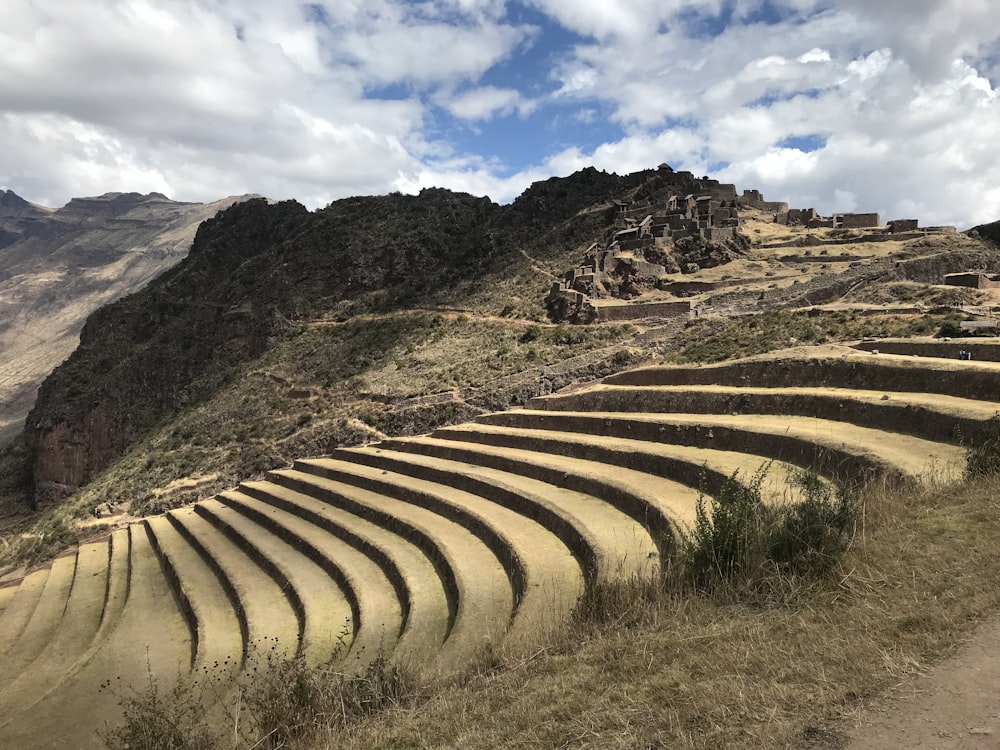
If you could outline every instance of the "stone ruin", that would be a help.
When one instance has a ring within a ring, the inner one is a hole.
[[[629,306],[629,311],[605,306],[600,314],[592,299],[611,298],[631,300],[661,285],[668,274],[689,273],[723,264],[745,254],[750,240],[739,232],[740,224],[735,186],[705,177],[698,179],[690,172],[675,172],[666,165],[660,165],[659,172],[667,184],[650,199],[636,203],[614,201],[615,220],[613,232],[605,243],[595,242],[587,249],[584,262],[552,286],[547,302],[554,319],[591,322],[598,318],[619,320],[643,317],[671,317],[690,314],[690,304],[685,301]]]
[[[882,226],[878,212],[864,213],[837,213],[827,217],[822,216],[813,208],[790,209],[787,202],[766,202],[759,190],[744,190],[742,195],[736,200],[739,208],[753,208],[773,214],[774,223],[782,225],[804,227],[808,229],[828,228],[833,229],[868,229],[877,230],[872,234],[909,235],[915,237],[927,234],[956,233],[956,228],[952,226],[919,227],[919,219],[895,219]]]
[[[879,213],[839,213],[824,217],[813,208],[790,208],[787,202],[765,200],[761,190],[746,189],[738,196],[735,186],[705,176],[697,179],[690,171],[674,171],[667,163],[658,166],[656,189],[642,191],[644,199],[613,202],[614,228],[605,242],[595,242],[587,249],[583,263],[553,285],[545,302],[553,319],[582,323],[604,320],[632,320],[641,318],[690,316],[692,308],[687,300],[633,304],[624,304],[654,289],[670,291],[669,274],[688,274],[727,263],[748,253],[751,240],[740,232],[739,210],[749,208],[772,214],[774,223],[791,227],[870,230],[860,236],[845,240],[810,238],[822,244],[911,239],[934,233],[956,233],[953,226],[919,228],[918,219],[896,219],[882,226]],[[611,298],[623,301],[596,303]]]
[[[977,271],[969,271],[965,272],[944,274],[944,285],[958,286],[975,289],[996,289],[1000,288],[1000,274]]]

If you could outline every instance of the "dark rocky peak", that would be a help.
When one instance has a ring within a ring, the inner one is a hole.
[[[969,230],[968,234],[976,233],[980,237],[993,243],[1000,246],[1000,220],[991,223],[977,226]]]
[[[122,215],[146,203],[154,202],[171,204],[175,204],[160,193],[153,193],[145,195],[136,192],[122,193],[113,192],[93,197],[73,198],[64,206],[56,211],[57,218],[64,220],[84,219],[92,221]]]
[[[11,190],[0,191],[0,208],[9,209],[31,210],[35,208],[30,203],[19,196]]]
[[[39,224],[52,215],[51,212],[27,201],[10,190],[2,190],[0,194],[0,248],[4,248],[13,244],[35,225]]]

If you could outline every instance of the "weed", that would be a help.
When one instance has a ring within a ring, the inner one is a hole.
[[[766,506],[761,499],[761,488],[769,467],[766,463],[745,483],[739,482],[735,472],[709,501],[701,494],[697,503],[695,525],[684,537],[681,547],[683,564],[693,584],[700,588],[710,588],[721,582],[747,581],[758,577],[766,570],[773,570],[780,575],[821,576],[833,568],[847,551],[856,516],[855,505],[845,492],[837,490],[813,472],[803,470],[790,477],[790,484],[800,488],[803,495],[802,501]]]
[[[736,473],[727,479],[715,494],[707,501],[704,492],[700,493],[697,502],[695,524],[689,533],[685,535],[681,547],[686,566],[696,585],[705,586],[717,580],[728,580],[748,574],[759,556],[762,539],[762,510],[761,487],[770,464],[764,464],[747,483],[738,482]]]
[[[818,575],[827,572],[841,559],[847,549],[856,517],[855,506],[847,494],[822,481],[814,472],[801,471],[792,479],[803,491],[803,500],[780,508],[768,536],[768,558],[782,569],[797,575]]]
[[[966,450],[966,464],[965,475],[967,479],[973,479],[1000,475],[1000,417],[994,417],[972,437]]]
[[[415,695],[415,682],[410,673],[380,654],[355,673],[343,670],[346,647],[346,627],[332,661],[328,665],[310,666],[302,655],[286,659],[275,638],[254,644],[244,672],[234,676],[225,664],[203,669],[199,679],[180,680],[165,693],[155,675],[147,669],[147,683],[140,689],[108,682],[100,687],[115,694],[123,713],[122,723],[101,733],[107,750],[215,750],[221,748],[276,750],[318,731],[335,731],[408,701]],[[215,717],[224,716],[231,728],[230,739],[224,743],[205,714],[215,704]]]
[[[147,683],[141,691],[131,686],[123,687],[116,682],[107,681],[100,686],[100,690],[110,692],[117,698],[126,720],[112,728],[107,728],[100,734],[108,750],[213,750],[218,744],[204,717],[204,695],[197,685],[179,681],[169,690],[164,692],[158,680],[147,667]]]

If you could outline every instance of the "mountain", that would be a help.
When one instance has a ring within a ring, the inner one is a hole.
[[[241,198],[232,197],[208,204],[176,202],[160,194],[110,193],[98,197],[76,198],[58,210],[36,206],[8,190],[0,192],[0,352],[0,446],[17,433],[35,398],[36,389],[44,377],[72,352],[87,316],[97,308],[135,291],[184,258],[200,223]]]
[[[977,226],[970,230],[969,233],[976,232],[981,237],[994,243],[1000,246],[1000,220],[991,223]]]
[[[731,247],[699,238],[696,222],[731,231],[736,217],[736,188],[664,167],[622,176],[591,169],[534,184],[510,205],[447,190],[342,199],[312,213],[294,201],[248,200],[231,206],[199,226],[188,256],[135,293],[94,311],[83,328],[78,349],[44,381],[20,439],[0,463],[0,497],[14,484],[28,485],[35,502],[44,505],[78,492],[79,511],[85,514],[104,504],[130,506],[137,512],[155,510],[234,483],[303,456],[388,434],[412,434],[524,400],[575,380],[593,378],[626,367],[639,356],[669,352],[694,343],[723,351],[724,331],[751,313],[801,308],[824,303],[890,299],[911,311],[920,300],[974,301],[975,290],[936,290],[944,273],[995,265],[997,252],[972,237],[929,230],[891,236],[888,228],[809,228],[779,223],[769,204],[743,206]],[[884,324],[876,317],[837,310],[830,319],[793,319],[813,338],[914,330],[914,321]],[[589,298],[603,325],[554,325],[548,298]],[[653,214],[672,212],[683,239],[671,244],[642,234]],[[627,323],[644,314],[667,317],[654,332]],[[775,331],[764,348],[807,339]],[[741,328],[733,345],[745,348],[760,336]],[[703,206],[718,212],[708,219],[680,215]],[[604,278],[592,272],[598,256]],[[932,331],[937,318],[919,324]]]
[[[313,214],[292,200],[271,205],[263,200],[250,200],[230,207],[200,226],[188,257],[139,292],[94,312],[81,332],[79,349],[45,381],[24,432],[32,454],[34,485],[40,500],[62,496],[88,482],[168,415],[208,400],[234,376],[237,366],[260,356],[285,336],[296,321],[388,312],[419,304],[448,304],[462,285],[498,273],[501,279],[490,288],[502,288],[511,268],[526,270],[535,287],[531,293],[534,315],[543,315],[542,299],[552,280],[532,272],[520,249],[558,247],[574,257],[581,237],[593,240],[609,226],[611,199],[656,176],[653,172],[622,177],[588,168],[568,178],[540,182],[509,206],[500,206],[487,199],[430,188],[415,196],[394,195],[343,199]],[[595,214],[578,215],[596,203],[602,206]],[[510,300],[506,296],[492,311],[500,313]]]

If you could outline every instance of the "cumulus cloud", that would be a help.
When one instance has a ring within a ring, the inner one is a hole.
[[[536,103],[526,99],[515,89],[486,86],[466,91],[457,95],[448,94],[441,97],[441,104],[454,115],[464,120],[478,120],[487,119],[499,114],[508,114],[516,112],[522,115],[530,114],[537,107]]]
[[[156,190],[183,199],[209,200],[231,193],[257,192],[318,206],[344,195],[441,185],[510,201],[532,181],[588,166],[624,172],[665,162],[702,174],[713,170],[726,180],[827,212],[857,208],[965,226],[1000,217],[1000,143],[994,133],[1000,117],[1000,37],[991,0],[544,0],[314,0],[95,0],[87,4],[50,0],[6,0],[0,35],[0,184],[47,205],[110,190]]]

